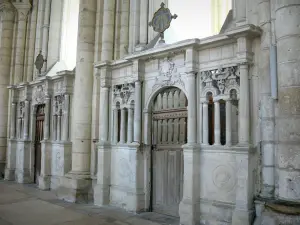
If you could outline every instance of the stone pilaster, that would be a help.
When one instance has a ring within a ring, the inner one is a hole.
[[[72,202],[84,201],[85,202],[89,201],[92,197],[90,193],[91,188],[90,171],[91,137],[92,109],[92,96],[93,76],[94,50],[97,0],[84,1],[86,0],[80,0],[79,9],[79,21],[78,30],[77,53],[76,74],[74,84],[74,90],[73,121],[72,127],[73,131],[72,138],[72,164],[71,171],[67,174],[62,186],[64,186],[58,194],[61,199],[65,199]]]
[[[221,132],[220,131],[220,104],[219,100],[215,100],[214,105],[214,145],[219,145],[221,144],[220,139]]]
[[[114,34],[115,16],[115,0],[104,0],[103,17],[103,22],[102,41],[102,50],[101,59],[102,61],[111,60],[113,59]]]
[[[3,175],[4,171],[5,163],[6,159],[7,137],[8,116],[9,100],[9,89],[7,89],[8,84],[9,86],[10,78],[9,76],[10,72],[11,59],[12,53],[13,33],[14,21],[15,13],[14,8],[9,1],[5,1],[0,4],[1,23],[2,23],[0,35],[1,41],[0,56],[1,60],[0,69],[0,97],[1,95],[0,102],[0,132],[1,136],[0,137],[0,175]]]
[[[123,58],[126,54],[127,56],[129,45],[129,9],[130,5],[129,0],[125,0],[121,1],[121,26],[120,35],[121,33],[120,42],[120,58]]]
[[[32,11],[30,17],[30,26],[29,31],[30,29],[29,38],[29,43],[27,55],[27,63],[26,68],[27,66],[27,73],[26,71],[27,77],[26,75],[27,82],[29,82],[33,80],[34,63],[35,59],[34,60],[35,48],[36,33],[37,25],[37,20],[38,0],[33,0],[32,7]]]
[[[131,143],[133,140],[133,121],[134,113],[133,108],[129,107],[128,110],[128,117],[127,132],[127,143]]]
[[[120,143],[125,143],[126,135],[126,123],[127,119],[126,114],[126,110],[127,109],[123,108],[121,110],[121,122],[120,137]]]
[[[130,23],[129,44],[129,53],[130,53],[134,52],[135,48],[139,43],[140,33],[140,1],[135,0],[131,0],[133,1],[130,1]]]
[[[51,4],[52,0],[46,0],[45,3],[44,21],[43,26],[43,36],[42,53],[47,59],[48,51],[48,44],[49,36],[50,18]],[[42,69],[43,69],[44,74],[47,70],[47,61],[45,61]]]
[[[14,5],[17,10],[17,14],[18,22],[17,26],[18,28],[17,30],[15,52],[16,50],[15,61],[15,62],[14,83],[17,84],[23,81],[24,77],[23,76],[24,66],[25,46],[26,36],[27,18],[29,11],[31,7],[30,3],[14,2],[13,3]]]
[[[113,125],[114,123],[113,128],[113,143],[116,144],[118,143],[119,126],[119,109],[117,108],[116,107],[113,111],[113,122],[114,120]]]
[[[134,142],[139,143],[141,143],[141,131],[142,127],[141,125],[142,119],[141,121],[142,107],[142,98],[141,100],[142,92],[142,88],[141,83],[140,81],[136,81],[135,84],[135,96],[134,115]]]
[[[259,89],[260,103],[259,101],[260,111],[259,117],[260,125],[260,135],[261,139],[260,146],[262,154],[262,190],[260,195],[266,198],[270,198],[274,197],[275,183],[275,125],[275,102],[272,98],[272,89],[275,87],[271,87],[272,80],[274,80],[271,75],[272,72],[270,68],[276,68],[277,61],[271,62],[271,55],[276,53],[276,51],[271,52],[272,49],[276,49],[275,42],[275,33],[272,29],[271,18],[271,7],[270,0],[259,0],[257,8],[258,10],[258,23],[264,34],[264,38],[261,39],[260,50],[260,56],[262,60],[258,61],[259,75]],[[272,43],[272,39],[274,39],[274,46]],[[277,84],[275,88],[277,89]]]
[[[226,144],[227,146],[231,146],[232,144],[232,119],[231,121],[232,113],[232,103],[230,99],[226,101]]]
[[[208,145],[209,141],[209,131],[208,110],[208,104],[207,102],[203,102],[203,129],[202,133],[203,131],[203,142],[201,143]]]
[[[65,94],[64,99],[64,107],[63,112],[64,110],[63,121],[63,131],[62,140],[64,141],[68,141],[69,139],[69,120],[70,112],[69,114],[70,108],[70,96],[69,94]]]
[[[250,98],[249,93],[250,95],[249,88],[249,67],[247,63],[240,65],[240,89],[242,90],[240,94],[239,109],[239,145],[249,145],[250,133]]]
[[[300,58],[299,54],[300,38],[300,2],[296,0],[287,1],[281,0],[275,2],[276,18],[275,22],[276,32],[277,49],[278,83],[278,106],[276,118],[277,142],[276,159],[278,179],[276,182],[278,198],[295,202],[300,202],[300,166],[299,162],[300,140],[299,130],[300,126],[300,103],[299,99],[300,93]]]

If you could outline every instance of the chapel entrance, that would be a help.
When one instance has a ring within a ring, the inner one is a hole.
[[[152,130],[152,199],[152,211],[159,213],[177,217],[179,217],[179,204],[182,198],[183,192],[183,154],[182,145],[187,142],[187,100],[184,92],[177,88],[168,88],[162,92],[155,98],[153,107]]]
[[[35,153],[34,172],[34,181],[37,185],[38,183],[38,177],[40,176],[41,166],[41,141],[43,140],[44,126],[44,120],[45,116],[44,111],[45,105],[39,105],[37,106],[36,117],[35,138],[35,144],[34,142],[35,149]]]

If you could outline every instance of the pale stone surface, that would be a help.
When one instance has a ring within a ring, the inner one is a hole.
[[[150,43],[156,34],[147,24],[159,7],[161,0],[140,1],[98,0],[80,1],[78,36],[76,71],[55,72],[65,67],[63,62],[56,64],[63,52],[61,32],[66,32],[63,18],[70,18],[73,11],[62,10],[62,1],[30,1],[14,2],[14,6],[7,0],[0,2],[1,22],[0,63],[0,136],[0,176],[5,165],[5,179],[25,183],[33,183],[35,175],[35,142],[37,133],[36,118],[38,105],[45,105],[41,147],[41,171],[37,178],[39,188],[43,190],[55,190],[59,198],[73,202],[88,201],[100,206],[111,205],[132,212],[149,211],[153,206],[153,195],[158,190],[171,196],[169,201],[174,203],[182,225],[215,224],[252,225],[256,213],[256,224],[274,224],[298,219],[270,214],[260,217],[259,212],[254,212],[254,198],[258,196],[274,200],[283,199],[287,202],[300,202],[299,158],[300,96],[299,87],[299,15],[300,6],[298,0],[282,1],[260,0],[256,1],[236,0],[233,5],[233,21],[229,21],[221,34],[203,39],[190,39],[171,44],[161,44],[141,52],[145,45]],[[15,209],[8,207],[8,214],[13,210],[19,213],[19,208],[34,205],[56,213],[57,208],[15,192],[6,196],[21,202]],[[154,157],[156,150],[161,151],[159,159],[166,166],[160,174],[168,174],[167,187],[156,187],[152,177],[156,168]],[[33,62],[40,49],[48,60],[42,68],[43,74],[38,77]],[[98,224],[95,220],[78,217],[77,221],[66,221],[57,216],[57,223],[68,224]],[[178,169],[174,148],[179,148],[181,152],[180,166],[183,170],[182,177],[172,177]],[[124,219],[126,224],[140,224],[140,220],[120,213],[116,217]],[[180,193],[173,194],[172,184],[179,179]],[[102,223],[123,224],[119,221],[109,221],[99,218]],[[70,217],[77,217],[76,213],[68,212]],[[25,216],[29,223],[32,218]],[[169,92],[174,87],[177,91]]]
[[[130,214],[120,210],[112,208],[102,208],[91,205],[81,205],[64,202],[56,199],[56,196],[51,192],[44,192],[40,191],[33,186],[20,186],[16,184],[6,183],[0,180],[0,225],[37,225],[41,224],[50,225],[117,225],[138,225],[142,224],[149,225],[170,224],[174,225],[178,223],[177,221],[171,218],[159,216],[155,214],[137,215]]]

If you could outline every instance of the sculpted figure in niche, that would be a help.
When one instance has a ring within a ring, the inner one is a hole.
[[[35,64],[36,68],[38,71],[39,75],[41,74],[41,70],[43,67],[45,61],[46,63],[46,58],[45,60],[42,54],[41,55],[42,51],[41,50],[36,58]]]

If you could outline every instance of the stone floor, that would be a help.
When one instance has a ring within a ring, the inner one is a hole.
[[[57,199],[54,193],[49,191],[40,191],[33,185],[23,185],[12,182],[0,181],[0,225],[160,225],[178,225],[179,223],[176,218],[164,216],[159,214],[151,213],[144,213],[137,215],[130,214],[115,208],[109,207],[97,207],[93,205],[89,205],[68,203]]]

